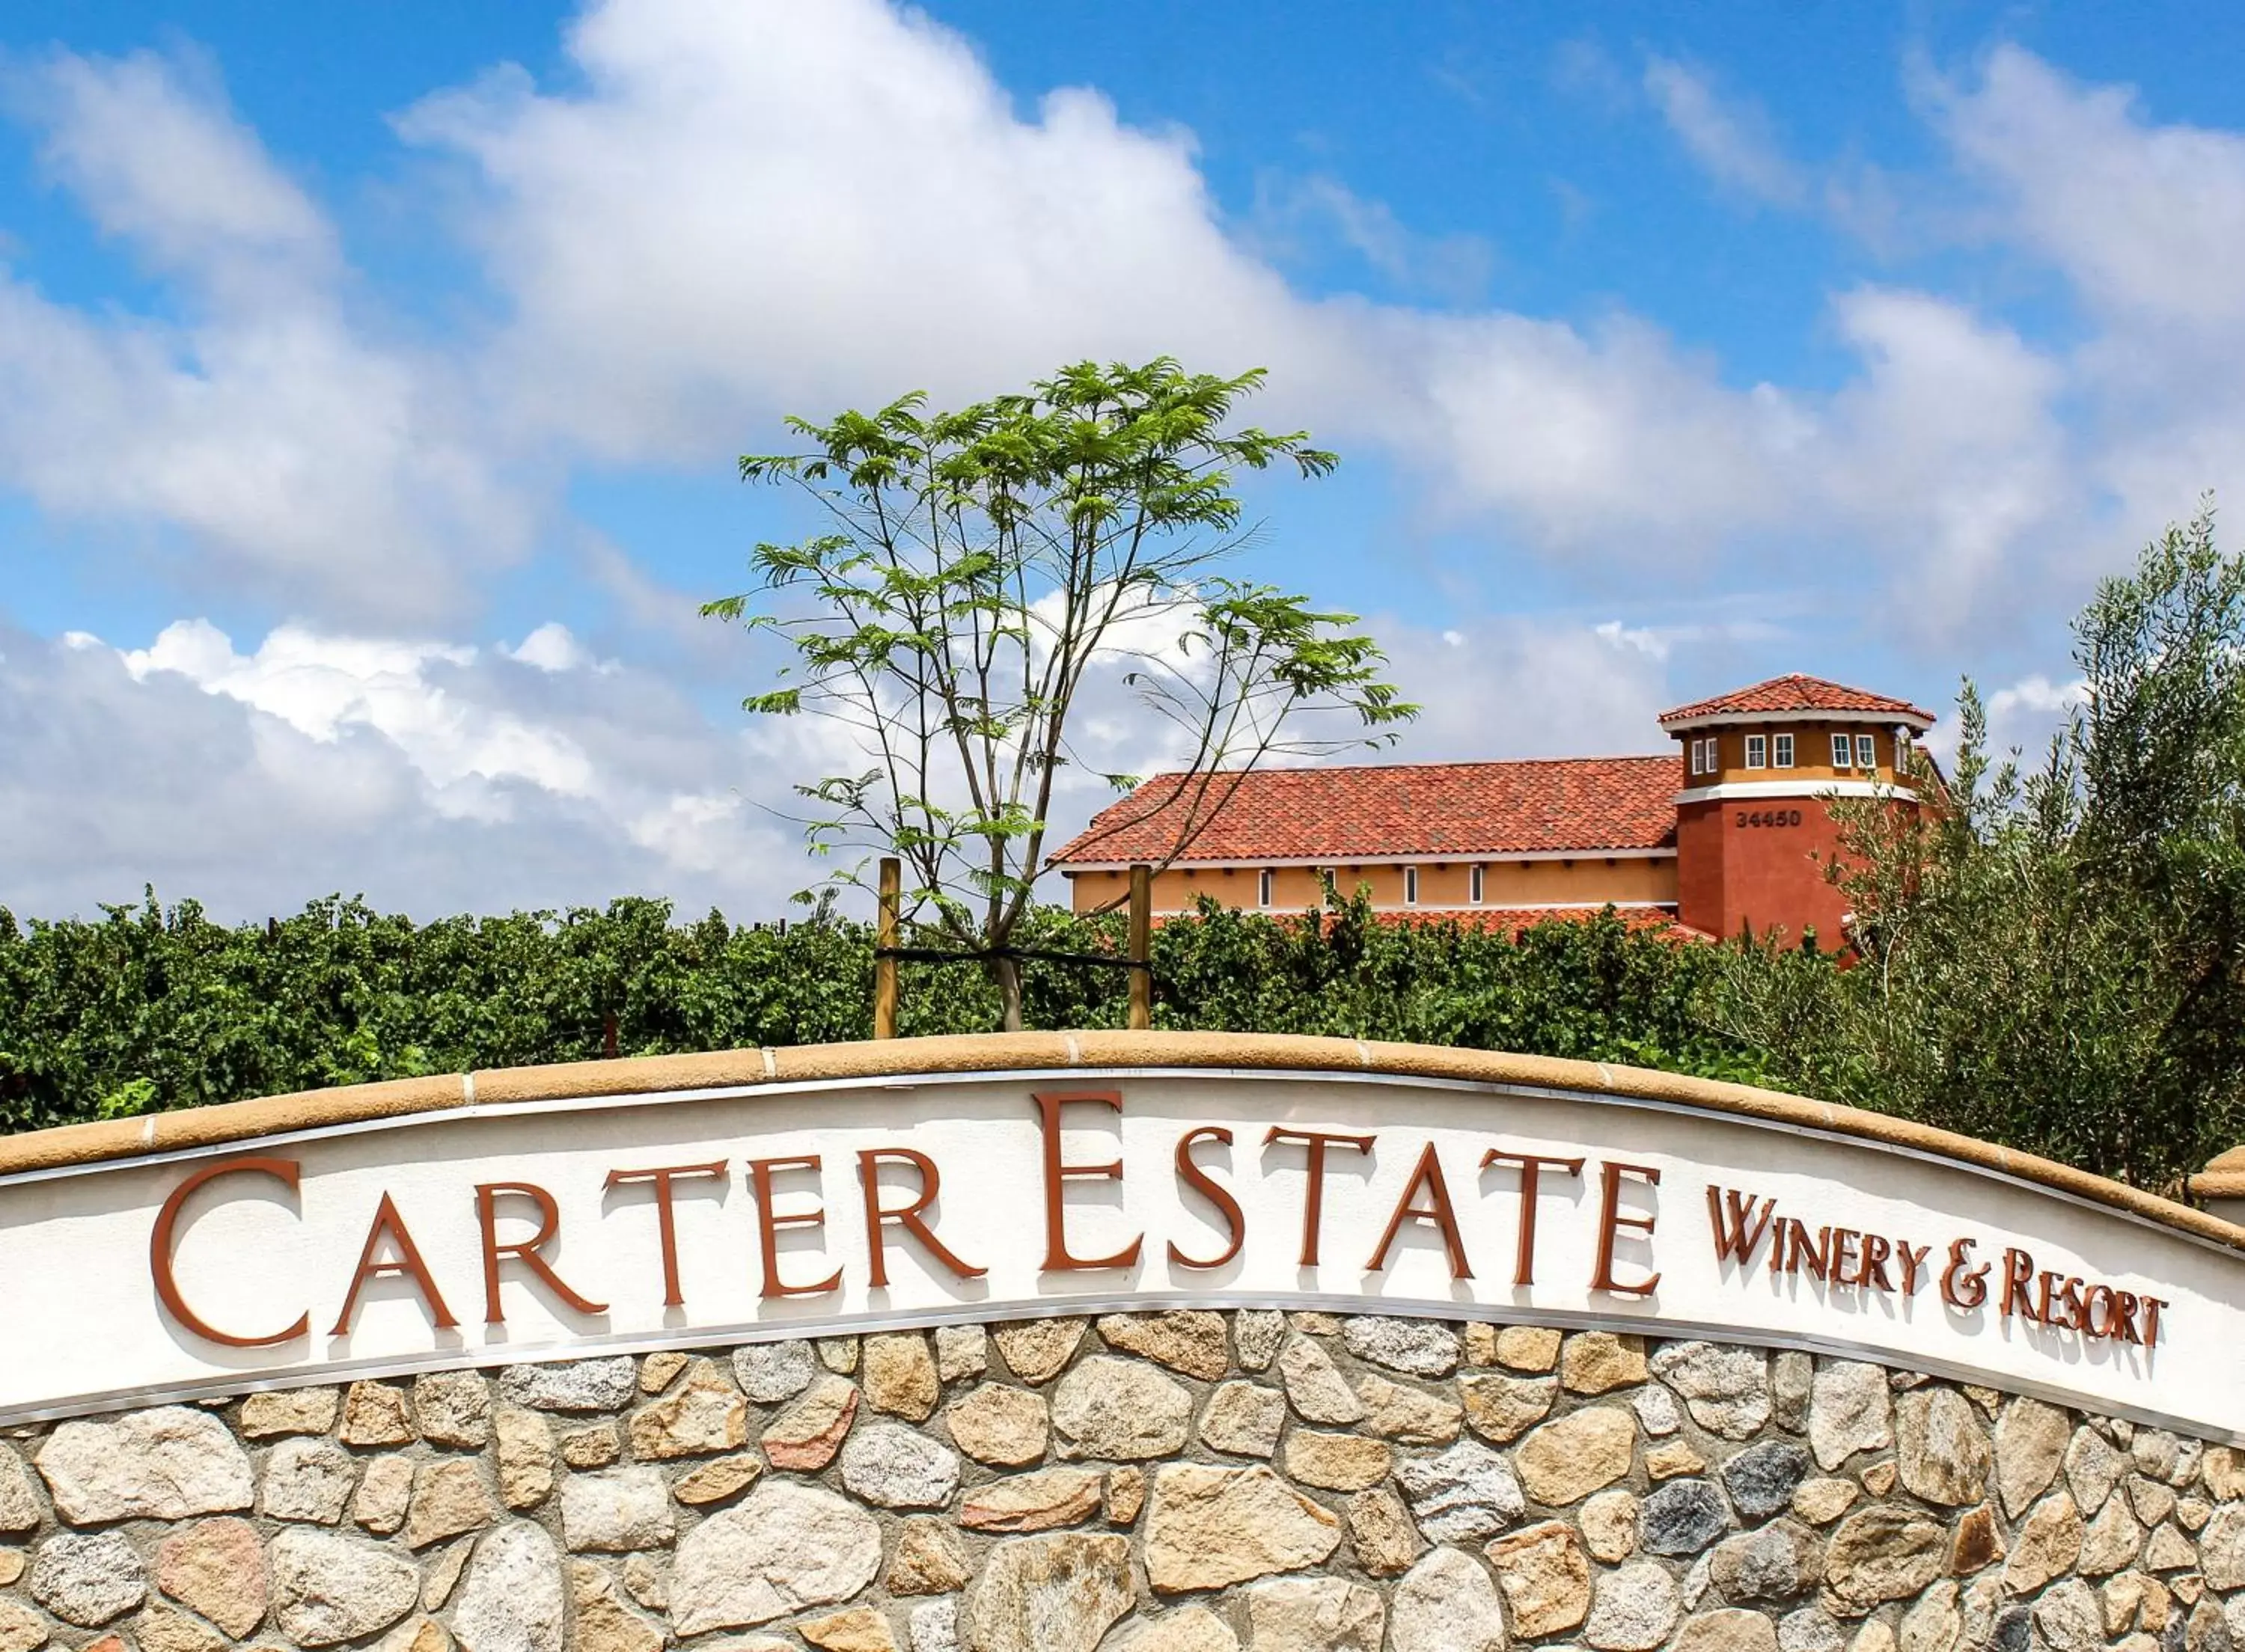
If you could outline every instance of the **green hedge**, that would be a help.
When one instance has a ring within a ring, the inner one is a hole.
[[[772,926],[735,927],[717,915],[679,924],[663,901],[621,899],[606,909],[417,923],[335,897],[262,927],[215,924],[192,901],[166,909],[151,897],[142,906],[108,908],[102,921],[21,922],[0,908],[0,1129],[18,1130],[376,1079],[562,1060],[861,1039],[869,1035],[872,944],[868,926],[824,915]],[[1156,1025],[1163,1027],[1304,1032],[1427,1042],[1622,1061],[1756,1082],[1765,1072],[1755,1052],[1707,1031],[1695,1009],[1719,961],[1714,950],[1632,931],[1611,911],[1591,922],[1541,924],[1517,938],[1441,924],[1382,924],[1360,903],[1322,916],[1277,919],[1204,908],[1156,933]],[[997,995],[974,965],[905,965],[899,1028],[907,1034],[986,1031],[999,1024]],[[1121,1026],[1125,1011],[1124,972],[1041,962],[1027,969],[1027,1024],[1046,1028]],[[1043,912],[1023,944],[1073,951],[1113,950],[1120,923]]]

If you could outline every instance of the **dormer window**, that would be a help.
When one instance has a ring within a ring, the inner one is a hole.
[[[1767,768],[1767,742],[1766,735],[1752,735],[1746,737],[1746,752],[1744,767],[1750,769]]]
[[[1774,767],[1780,768],[1790,768],[1794,767],[1794,736],[1790,733],[1781,733],[1774,735]]]

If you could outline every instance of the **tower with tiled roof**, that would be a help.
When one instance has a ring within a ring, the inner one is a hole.
[[[1682,749],[1683,785],[1675,796],[1678,917],[1685,927],[1721,937],[1780,930],[1793,941],[1812,928],[1825,945],[1839,945],[1847,904],[1823,870],[1838,846],[1838,831],[1827,802],[1832,798],[1902,796],[1906,744],[1932,725],[1933,716],[1912,703],[1796,674],[1674,708],[1658,721]]]

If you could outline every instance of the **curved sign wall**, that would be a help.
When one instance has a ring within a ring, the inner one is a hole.
[[[1080,1034],[1071,1038],[947,1040],[485,1075],[178,1115],[121,1148],[114,1128],[0,1141],[0,1422],[349,1376],[838,1330],[1170,1304],[1287,1306],[1602,1326],[1855,1354],[2245,1444],[2245,1229],[2072,1173],[1848,1110],[1658,1075],[1454,1052],[1293,1039]]]

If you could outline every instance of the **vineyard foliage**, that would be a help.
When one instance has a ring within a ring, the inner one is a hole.
[[[153,897],[92,921],[20,922],[0,908],[0,1130],[17,1130],[375,1080],[555,1061],[858,1039],[869,1036],[873,944],[869,926],[825,914],[781,925],[736,926],[718,915],[680,924],[666,902],[628,898],[596,910],[417,923],[336,897],[288,918],[239,928],[212,922],[193,901],[164,907]],[[1432,1043],[1625,1062],[1753,1083],[1765,1075],[1752,1048],[1708,1031],[1699,1013],[1720,950],[1631,930],[1618,916],[1539,924],[1516,938],[1445,924],[1384,924],[1360,902],[1278,920],[1204,904],[1198,916],[1166,922],[1155,935],[1156,1026],[1169,1028],[1299,1032]],[[1002,1011],[987,972],[964,963],[905,965],[899,1029],[905,1036],[996,1028]],[[1126,1014],[1124,971],[1041,961],[1024,972],[1025,1024],[1040,1029],[1118,1026]],[[1044,908],[1016,943],[1061,951],[1114,951],[1122,939],[1119,917],[1085,921]]]

